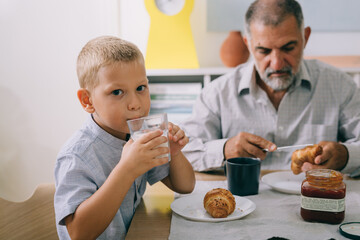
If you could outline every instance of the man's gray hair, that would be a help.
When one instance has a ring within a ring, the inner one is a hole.
[[[299,30],[303,29],[304,23],[303,16],[301,6],[297,1],[293,0],[256,0],[251,4],[246,13],[245,18],[245,33],[249,39],[251,37],[250,26],[253,22],[258,21],[268,26],[276,26],[283,22],[288,16],[294,16],[297,22]]]

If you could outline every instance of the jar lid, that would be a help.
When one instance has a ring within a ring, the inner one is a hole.
[[[339,230],[342,235],[346,237],[351,239],[360,240],[360,222],[347,222],[349,223],[344,223],[339,226]]]

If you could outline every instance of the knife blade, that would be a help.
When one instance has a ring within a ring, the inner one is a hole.
[[[292,151],[302,148],[309,146],[311,146],[314,144],[302,144],[300,145],[296,145],[286,146],[278,147],[274,152],[278,151],[282,152],[283,151]],[[270,150],[266,149],[263,149],[264,152],[268,152]]]
[[[360,167],[358,168],[349,175],[351,178],[356,178],[360,176]]]

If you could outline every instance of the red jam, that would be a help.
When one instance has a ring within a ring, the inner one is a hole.
[[[303,182],[301,188],[301,216],[305,221],[314,222],[319,222],[333,224],[339,224],[344,220],[345,214],[345,204],[346,186],[343,181],[343,177],[341,173],[337,171],[328,169],[318,169],[314,170],[306,171],[306,178]]]

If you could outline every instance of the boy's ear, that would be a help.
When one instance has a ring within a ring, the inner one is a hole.
[[[84,110],[89,113],[94,113],[95,111],[95,110],[92,103],[91,98],[89,91],[83,88],[82,88],[78,90],[77,93],[78,98]]]

